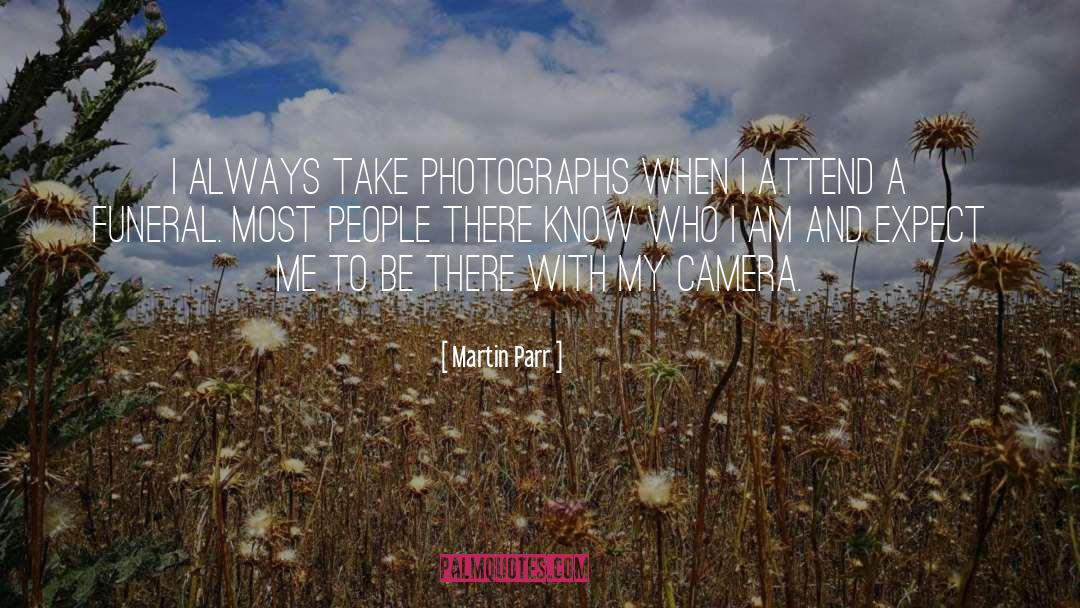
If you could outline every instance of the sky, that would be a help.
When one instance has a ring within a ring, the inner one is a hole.
[[[171,84],[177,91],[146,90],[129,97],[105,131],[128,144],[109,152],[109,160],[131,169],[136,179],[158,179],[147,205],[208,205],[211,222],[228,222],[224,209],[233,204],[326,204],[329,196],[306,201],[173,195],[166,186],[172,158],[259,156],[549,156],[625,156],[657,153],[724,158],[734,154],[740,124],[767,114],[807,115],[820,156],[867,157],[875,163],[875,184],[886,183],[893,158],[900,158],[907,188],[904,196],[816,197],[793,191],[784,202],[794,209],[815,205],[942,204],[943,185],[937,161],[912,160],[907,139],[915,119],[944,112],[965,112],[975,121],[981,139],[970,162],[950,161],[956,204],[985,206],[979,218],[979,240],[1016,240],[1041,248],[1044,265],[1080,258],[1080,137],[1080,78],[1080,2],[1032,0],[943,0],[880,4],[856,0],[726,2],[657,0],[353,1],[325,0],[161,1],[169,31],[154,52],[160,66],[154,78]],[[225,248],[241,258],[237,279],[255,282],[276,254],[317,253],[450,252],[464,249],[441,242],[421,247],[310,244],[306,245],[123,244],[111,247],[104,264],[120,276],[140,276],[153,285],[211,282],[210,255]],[[10,74],[26,55],[51,48],[57,32],[55,5],[45,1],[16,1],[0,10],[0,74]],[[859,285],[869,290],[885,282],[910,281],[914,259],[933,256],[932,242],[878,245],[860,251]],[[812,288],[817,270],[830,269],[847,278],[852,251],[848,245],[784,244],[802,286]],[[61,137],[70,115],[59,95],[42,114],[48,136]],[[445,198],[411,196],[394,204],[446,204]],[[89,3],[75,3],[76,19],[85,16]],[[600,204],[584,196],[557,202]],[[93,87],[103,76],[91,74],[84,84]],[[507,204],[537,204],[505,196]],[[688,245],[676,254],[708,250]],[[948,245],[947,258],[961,246]]]

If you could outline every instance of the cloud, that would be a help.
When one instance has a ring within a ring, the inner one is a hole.
[[[0,74],[5,85],[9,82],[17,68],[22,66],[23,60],[39,51],[47,52],[56,50],[54,41],[58,36],[58,18],[56,14],[55,6],[50,7],[47,3],[29,2],[0,8],[0,36],[3,40],[3,51],[0,55]]]
[[[976,120],[981,137],[974,161],[950,164],[958,204],[984,204],[979,230],[989,236],[1022,239],[1043,248],[1049,265],[1061,257],[1079,258],[1080,176],[1074,169],[1080,143],[1072,134],[1080,126],[1079,83],[1074,77],[1080,42],[1068,26],[1080,17],[1077,4],[958,0],[872,5],[854,0],[759,2],[567,1],[572,20],[547,35],[511,30],[470,28],[427,1],[355,2],[283,0],[252,13],[262,32],[256,40],[231,40],[196,51],[162,47],[158,79],[178,85],[180,95],[154,90],[134,95],[108,128],[132,144],[113,153],[142,178],[167,174],[171,157],[276,156],[547,156],[632,155],[655,152],[722,157],[732,154],[739,123],[769,113],[808,114],[821,155],[870,157],[880,169],[899,156],[908,189],[906,196],[875,197],[860,204],[940,204],[944,194],[938,163],[910,159],[907,138],[914,120],[926,114],[965,111]],[[230,117],[210,116],[201,109],[215,77],[284,61],[309,63],[328,85],[282,101],[274,111]],[[187,273],[204,273],[204,248],[129,245],[109,254],[108,264],[122,272],[136,271],[178,284]],[[858,279],[864,285],[909,278],[913,258],[932,255],[933,243],[868,247]],[[39,4],[7,7],[14,43],[0,54],[0,66],[15,65],[14,55],[48,42],[53,20]],[[783,248],[796,259],[796,275],[807,285],[822,265],[847,275],[849,247],[794,243]],[[707,128],[695,129],[683,116],[702,95],[725,101],[728,112]],[[243,245],[234,249],[253,270],[296,247]],[[786,201],[793,209],[853,203],[846,198],[793,195]],[[167,194],[160,181],[148,203],[188,204],[208,201]],[[210,200],[216,207],[255,202],[240,196]],[[439,204],[447,199],[409,197],[400,204]],[[584,196],[542,203],[600,203]],[[296,203],[282,196],[268,204]]]
[[[280,61],[256,43],[231,39],[216,44],[208,49],[197,51],[164,47],[157,54],[166,59],[191,80],[198,81],[213,79],[232,74],[247,69],[269,67]]]

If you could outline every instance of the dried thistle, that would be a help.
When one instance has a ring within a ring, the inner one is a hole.
[[[659,471],[643,471],[634,484],[634,496],[638,505],[645,510],[664,513],[669,512],[677,505],[677,501],[673,471]]]
[[[912,271],[925,276],[931,274],[933,271],[933,263],[930,259],[921,258],[916,260],[912,267]]]
[[[678,158],[673,156],[658,155],[640,156],[636,162],[632,178],[637,179],[666,179],[682,172],[678,165]]]
[[[750,184],[741,185],[735,180],[729,180],[728,183],[717,182],[710,197],[706,200],[705,205],[714,210],[720,218],[722,224],[728,221],[736,220],[748,223],[756,221],[771,221],[772,217],[782,216],[785,212],[783,205],[779,203],[777,191],[771,186],[754,186]]]
[[[834,272],[827,270],[822,270],[818,272],[817,277],[821,282],[828,286],[836,284],[839,280],[839,276]]]
[[[27,221],[39,219],[50,219],[65,222],[70,222],[86,219],[89,204],[87,199],[74,189],[60,182],[49,180],[31,182],[27,180],[18,188],[16,192],[7,202],[13,208],[12,212],[21,215]]]
[[[692,303],[696,315],[707,318],[717,314],[745,314],[752,301],[746,288],[751,285],[752,270],[748,266],[750,261],[744,258],[741,266],[733,260],[730,262],[728,271],[719,268],[717,274],[723,277],[729,277],[730,281],[716,280],[701,283],[696,290],[688,292],[687,296]]]
[[[538,268],[526,268],[524,274],[528,277],[515,289],[515,295],[520,301],[532,303],[541,308],[549,311],[580,310],[587,308],[595,304],[595,296],[587,290],[576,284],[571,285],[570,282],[551,277]]]
[[[651,266],[656,267],[662,263],[665,265],[670,264],[674,250],[670,243],[660,241],[654,242],[650,241],[643,244],[640,249],[641,255],[648,260]]]
[[[23,253],[28,265],[39,265],[64,275],[69,269],[74,270],[82,268],[98,268],[94,256],[98,251],[92,231],[79,224],[61,222],[53,220],[36,220],[23,230],[22,237]]]
[[[942,156],[948,151],[957,151],[966,163],[968,152],[972,152],[977,141],[978,135],[973,121],[962,113],[958,115],[941,114],[931,118],[922,118],[916,121],[912,134],[909,139],[913,146],[913,157],[917,157],[919,153],[925,149],[930,157],[936,149]]]
[[[233,268],[237,267],[238,263],[236,256],[226,253],[220,253],[213,256],[212,261],[212,267],[220,269]]]
[[[279,349],[287,343],[287,334],[280,324],[271,319],[263,318],[253,318],[245,321],[238,327],[237,332],[254,355],[258,357],[262,357]]]
[[[593,513],[584,502],[576,499],[550,499],[546,501],[543,522],[544,528],[556,543],[566,546],[576,546],[595,542],[595,535],[592,530],[593,526]]]
[[[961,282],[964,291],[974,288],[995,292],[999,290],[1003,292],[1026,291],[1039,293],[1044,290],[1036,275],[1042,274],[1042,268],[1036,257],[1039,251],[1029,246],[1007,243],[989,244],[972,242],[967,250],[958,254],[952,263],[961,269],[949,282]]]
[[[1001,477],[998,488],[1002,487],[1010,481],[1022,488],[1029,490],[1036,485],[1049,482],[1052,477],[1058,430],[1034,421],[1031,415],[1028,411],[1022,420],[1014,422],[1004,422],[997,434],[997,439],[994,444],[987,452],[987,458],[982,467],[983,474],[994,474]]]
[[[816,152],[811,140],[813,134],[807,125],[807,117],[803,115],[795,118],[778,114],[771,114],[755,120],[748,121],[741,127],[739,139],[735,157],[750,149],[756,150],[764,156],[769,156],[775,151],[794,148],[803,150],[807,152]]]
[[[847,241],[850,243],[857,243],[874,244],[875,242],[872,231],[868,229],[864,229],[858,230],[854,228],[849,228],[847,235]]]
[[[616,194],[609,197],[606,207],[607,218],[617,218],[630,225],[644,225],[649,223],[656,212],[657,202],[655,198],[647,197],[628,197]]]

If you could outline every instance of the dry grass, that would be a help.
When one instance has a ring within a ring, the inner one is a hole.
[[[732,315],[739,313],[747,324],[743,355],[711,414],[705,478],[709,486],[697,599],[700,606],[747,606],[768,596],[775,606],[953,605],[969,557],[975,495],[989,478],[999,511],[974,583],[972,605],[1053,605],[1073,599],[1077,588],[1073,458],[1076,387],[1064,365],[1078,353],[1078,295],[1074,286],[1047,298],[1014,294],[1008,302],[1005,386],[999,422],[992,422],[996,306],[991,298],[949,291],[937,295],[921,328],[916,322],[920,294],[896,287],[872,292],[852,309],[819,293],[781,303],[777,323],[766,323],[766,304],[700,308],[660,295],[656,352],[648,352],[649,303],[625,298],[624,343],[616,339],[616,293],[585,307],[540,307],[495,295],[468,303],[457,295],[431,294],[412,299],[325,294],[289,298],[258,288],[217,303],[215,283],[186,293],[156,292],[139,313],[142,326],[131,346],[114,350],[98,388],[110,393],[149,386],[161,392],[157,407],[77,446],[49,469],[67,482],[50,494],[75,522],[51,540],[65,551],[152,529],[174,536],[193,557],[188,569],[156,590],[187,605],[578,605],[582,599],[569,585],[440,585],[437,553],[589,551],[594,561],[587,601],[596,606],[686,604],[691,570],[700,417],[734,347]],[[439,340],[472,345],[549,344],[556,316],[566,351],[561,387],[567,410],[568,455],[551,374],[503,370],[438,372]],[[786,479],[787,546],[777,531],[775,479]],[[760,479],[753,474],[751,440],[762,453]],[[248,319],[275,319],[288,336],[283,344],[274,328]],[[755,509],[764,507],[766,530],[755,530]],[[124,591],[132,601],[153,592],[134,588]],[[784,428],[773,428],[775,412],[784,412]],[[576,494],[567,458],[576,464]]]

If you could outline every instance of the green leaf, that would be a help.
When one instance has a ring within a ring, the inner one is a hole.
[[[107,601],[116,588],[134,579],[157,576],[186,562],[189,558],[185,552],[173,549],[170,542],[147,535],[131,540],[113,544],[98,556],[84,555],[80,561],[64,569],[62,573],[52,576],[45,588],[46,605],[56,608],[83,606]]]
[[[136,411],[147,407],[156,402],[157,396],[145,390],[140,390],[85,408],[55,423],[54,427],[50,429],[50,449],[62,448],[95,430],[114,422],[122,420]]]
[[[134,185],[128,175],[111,191],[104,193],[95,180],[121,170],[114,164],[98,162],[101,154],[121,142],[99,136],[125,96],[144,87],[170,87],[148,79],[157,65],[148,55],[155,42],[166,32],[162,23],[147,23],[144,36],[132,35],[126,28],[143,7],[144,0],[100,0],[75,30],[64,2],[58,8],[60,32],[55,51],[28,57],[14,74],[0,103],[0,151],[0,184],[10,184],[17,173],[18,180],[59,179],[84,192],[92,190],[97,204],[112,208],[115,222],[124,221],[118,212],[138,204],[150,190],[150,184]],[[55,377],[47,399],[54,414],[49,427],[49,454],[60,459],[63,447],[156,402],[156,395],[147,389],[107,395],[90,392],[110,351],[124,341],[131,327],[130,312],[142,297],[141,285],[131,281],[114,290],[110,285],[110,275],[87,270],[49,281],[39,297],[38,336],[48,336],[57,319],[62,319],[58,345],[45,338],[38,340],[37,390],[41,391],[42,366],[51,348],[57,347]],[[50,606],[77,606],[111,604],[115,587],[142,576],[155,576],[187,559],[163,540],[144,537],[114,545],[100,552],[78,544],[50,549],[46,594]],[[31,271],[23,257],[20,236],[28,218],[14,213],[6,192],[0,187],[0,288],[0,387],[27,395],[27,324]],[[25,558],[25,537],[21,497],[5,490],[0,493],[0,572],[15,573]],[[62,141],[47,141],[37,116],[56,92],[66,96],[75,118]],[[28,443],[25,398],[0,420],[0,450]],[[0,606],[22,605],[15,576],[0,576]],[[100,89],[71,88],[84,74],[108,66],[108,79]],[[110,246],[107,231],[100,231],[98,258]]]

